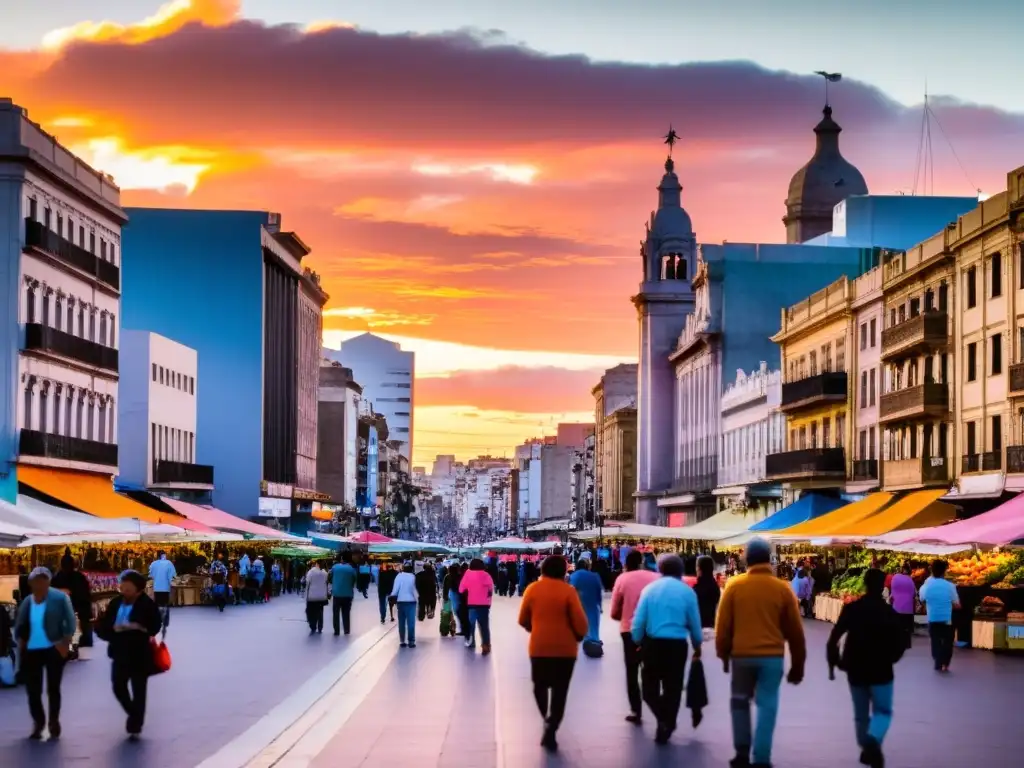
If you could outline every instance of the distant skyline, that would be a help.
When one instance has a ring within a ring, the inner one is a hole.
[[[730,0],[713,6],[688,2],[457,2],[277,0],[95,0],[49,0],[45,15],[21,3],[5,11],[0,43],[4,90],[72,150],[118,179],[127,205],[275,210],[314,249],[309,261],[332,297],[325,314],[326,344],[368,328],[418,346],[417,463],[439,452],[503,453],[553,420],[574,420],[592,408],[591,388],[605,367],[636,358],[637,320],[629,299],[639,281],[638,243],[654,205],[665,153],[660,139],[671,122],[681,136],[674,155],[699,242],[782,241],[785,191],[792,175],[811,155],[824,92],[817,68],[844,73],[831,92],[844,155],[862,171],[873,194],[912,192],[926,79],[941,126],[933,128],[935,194],[993,193],[1004,186],[1006,172],[1024,163],[1024,95],[1015,85],[1024,4],[988,1],[969,7],[942,0],[911,12],[905,4]]]

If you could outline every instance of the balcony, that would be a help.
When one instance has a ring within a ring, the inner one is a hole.
[[[115,469],[118,465],[118,445],[62,435],[45,433],[33,430],[22,429],[20,432],[19,453],[21,457],[35,457],[108,466]]]
[[[844,448],[812,448],[771,454],[766,455],[766,475],[769,480],[826,480],[831,479],[844,480],[846,475]]]
[[[1002,457],[1000,451],[982,453],[968,454],[962,456],[962,461],[961,474],[996,471],[1002,469]]]
[[[213,487],[214,483],[214,470],[213,466],[195,464],[166,460],[157,460],[153,462],[152,484],[157,485],[200,485]]]
[[[1024,474],[1024,446],[1007,446],[1006,451],[1006,470],[1007,474]]]
[[[1009,365],[1009,375],[1008,394],[1012,396],[1017,395],[1024,395],[1024,362],[1020,363]]]
[[[949,331],[948,316],[946,312],[932,310],[892,327],[884,329],[882,333],[882,359],[886,360],[909,356],[926,350],[943,349],[949,345]]]
[[[909,459],[887,461],[883,462],[884,479],[883,488],[888,489],[895,489],[918,488],[930,486],[941,486],[949,483],[948,461],[941,457],[926,457]]]
[[[120,288],[119,266],[99,258],[82,247],[71,242],[49,229],[43,224],[30,218],[25,218],[25,245],[47,253],[84,272],[90,276],[116,290]]]
[[[928,383],[883,394],[881,398],[879,422],[883,422],[902,421],[932,417],[941,417],[949,414],[948,388],[947,384]]]
[[[821,404],[833,402],[845,402],[847,395],[847,375],[843,372],[824,372],[816,375],[783,384],[782,390],[780,410],[789,412]]]
[[[119,359],[118,350],[67,333],[38,323],[26,323],[25,349],[43,351],[78,361],[87,365],[117,373]]]
[[[875,458],[869,460],[857,460],[853,462],[851,480],[855,481],[878,480],[878,462]]]

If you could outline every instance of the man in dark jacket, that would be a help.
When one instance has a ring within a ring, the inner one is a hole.
[[[380,618],[381,623],[384,624],[387,616],[388,606],[390,602],[389,597],[393,588],[397,573],[392,565],[386,564],[382,564],[379,570],[377,578],[377,587],[379,604]],[[395,621],[394,610],[394,605],[392,603],[390,608],[391,618],[391,622]]]
[[[415,575],[416,588],[419,596],[418,617],[419,621],[433,618],[436,609],[437,595],[437,585],[435,572],[430,564],[426,563],[421,571]]]
[[[885,574],[877,569],[869,569],[864,576],[866,595],[844,606],[827,644],[827,656],[830,667],[846,671],[853,701],[857,741],[862,750],[861,763],[876,768],[885,768],[882,744],[892,721],[894,668],[906,649],[906,636],[897,614],[883,599]],[[838,643],[845,634],[846,640],[841,656]]]
[[[62,559],[60,571],[53,577],[51,584],[52,588],[65,592],[69,597],[78,620],[81,633],[78,645],[78,656],[82,659],[88,659],[93,643],[92,610],[91,590],[87,577],[77,569],[77,563],[67,548]]]

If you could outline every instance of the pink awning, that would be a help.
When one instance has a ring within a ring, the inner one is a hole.
[[[392,539],[384,535],[370,531],[364,531],[351,535],[346,539],[350,542],[360,544],[366,544],[387,543],[392,541]]]
[[[191,521],[218,530],[235,532],[254,535],[281,540],[297,538],[260,524],[248,521],[213,507],[197,505],[162,496],[161,500],[179,514]]]
[[[932,543],[953,545],[966,544],[976,544],[994,546],[1005,545],[1024,538],[1024,495],[1019,495],[990,511],[969,519],[921,531],[911,540],[922,543]]]

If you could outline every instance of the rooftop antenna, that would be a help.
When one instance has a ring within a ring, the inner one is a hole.
[[[922,123],[919,148],[913,188],[911,194],[917,195],[920,181],[920,195],[934,195],[934,157],[931,138],[931,125],[933,121],[948,146],[962,173],[969,186],[979,199],[983,198],[982,191],[973,182],[950,139],[943,129],[941,122],[931,107],[929,100],[926,82],[922,119]]]

